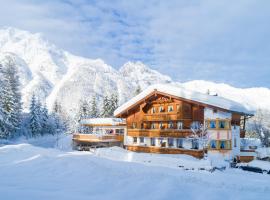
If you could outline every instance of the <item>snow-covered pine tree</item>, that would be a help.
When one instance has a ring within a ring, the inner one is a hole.
[[[50,134],[50,123],[48,111],[46,104],[44,106],[40,106],[40,114],[41,130],[41,135]]]
[[[64,117],[65,114],[64,113],[61,104],[59,102],[55,101],[52,112],[50,116],[50,121],[54,122],[53,123],[53,129],[54,133],[52,134],[57,134],[57,135],[65,131],[67,127]]]
[[[3,111],[5,119],[7,135],[6,136],[7,138],[14,137],[17,131],[19,130],[21,122],[22,106],[21,99],[21,95],[19,89],[20,85],[19,78],[16,66],[15,65],[11,58],[9,58],[5,64],[2,70],[2,101]]]
[[[118,105],[118,95],[116,94],[112,94],[110,100],[110,116],[113,117],[114,115],[114,111],[117,109]]]
[[[5,120],[3,105],[3,94],[4,96],[3,89],[3,67],[0,63],[0,98],[1,96],[0,101],[0,139],[6,138],[6,133],[7,135]]]
[[[81,99],[80,104],[78,115],[77,120],[79,122],[83,119],[89,118],[90,116],[90,107],[87,101],[86,100],[82,100]]]
[[[32,136],[33,137],[35,137],[41,134],[42,127],[40,119],[40,110],[41,110],[39,106],[41,105],[37,102],[35,95],[33,95],[31,100],[30,109],[30,128]]]
[[[115,110],[118,106],[118,96],[116,94],[112,94],[112,95],[109,96],[111,97],[106,96],[104,97],[103,102],[102,113],[102,117],[113,117],[113,114]]]
[[[96,97],[94,96],[93,96],[91,101],[90,110],[89,117],[91,118],[95,118],[99,117],[99,115],[96,101]]]
[[[111,102],[108,96],[106,95],[103,99],[103,103],[101,117],[107,118],[105,117],[111,117]]]

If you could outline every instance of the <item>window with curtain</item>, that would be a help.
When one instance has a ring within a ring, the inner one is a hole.
[[[159,112],[165,112],[165,110],[163,106],[160,106],[159,108]]]
[[[226,141],[220,141],[220,149],[226,149]]]
[[[175,128],[174,127],[173,122],[171,120],[168,124],[168,128],[171,129]]]
[[[174,145],[174,139],[172,138],[168,138],[168,145],[169,147],[173,147]]]
[[[177,138],[177,142],[176,140],[177,144],[177,148],[183,148],[183,139],[181,138]]]
[[[215,149],[216,149],[216,141],[215,140],[211,140],[210,143],[210,148]]]
[[[151,146],[155,146],[156,145],[156,141],[155,138],[151,138],[150,140],[151,142]]]
[[[209,128],[214,129],[216,128],[216,121],[215,120],[211,120],[209,123]]]
[[[183,129],[183,122],[179,121],[178,123],[177,121],[177,129]]]
[[[224,121],[219,121],[219,127],[220,129],[224,129],[226,126],[226,122]]]
[[[160,125],[160,129],[161,129],[165,128],[163,127],[163,123],[161,121]]]
[[[168,112],[173,112],[173,107],[174,106],[170,105],[168,107]]]

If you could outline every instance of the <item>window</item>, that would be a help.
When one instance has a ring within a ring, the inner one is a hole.
[[[220,141],[220,149],[225,149],[226,147],[226,141]]]
[[[177,129],[183,129],[183,122],[177,122]]]
[[[173,147],[174,145],[174,139],[172,138],[168,138],[168,145],[169,147]]]
[[[210,148],[215,149],[216,149],[216,141],[215,140],[211,140],[210,143]]]
[[[124,129],[116,129],[116,134],[120,134],[120,135],[124,134]]]
[[[166,142],[163,141],[163,138],[158,139],[160,140],[160,146],[162,147],[166,147]]]
[[[192,139],[192,149],[199,149],[199,143],[198,139]]]
[[[168,107],[168,112],[173,112],[173,107],[174,106],[170,105]]]
[[[105,132],[107,134],[113,134],[113,130],[111,129],[106,129]]]
[[[214,129],[216,128],[216,121],[212,120],[209,122],[209,128]]]
[[[154,107],[152,107],[152,114],[156,113],[156,108]]]
[[[137,125],[134,121],[132,124],[132,128],[134,129],[138,126]]]
[[[151,123],[151,129],[155,129],[156,127],[155,123]]]
[[[226,126],[226,122],[224,121],[219,121],[219,127],[220,129],[224,129]]]
[[[144,137],[140,137],[140,143],[144,143]]]
[[[199,121],[193,121],[191,124],[191,128],[194,129],[200,129],[201,125]]]
[[[165,112],[165,110],[163,106],[160,106],[159,108],[159,112]]]
[[[159,128],[161,129],[165,128],[163,126],[163,123],[161,121]]]
[[[178,138],[177,141],[177,148],[183,148],[183,139],[182,138]]]
[[[137,137],[133,137],[133,143],[137,143]]]
[[[151,142],[151,146],[155,146],[156,145],[156,141],[155,138],[151,138],[150,140]]]
[[[174,127],[173,122],[170,121],[168,124],[168,128],[171,129],[175,128]]]
[[[238,139],[234,138],[234,145],[235,149],[237,146],[237,140]]]

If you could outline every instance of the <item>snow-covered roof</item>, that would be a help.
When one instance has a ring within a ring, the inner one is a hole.
[[[80,121],[80,124],[83,125],[110,125],[114,126],[112,125],[118,125],[125,124],[125,120],[120,118],[90,118],[88,119],[84,119]]]
[[[233,101],[219,96],[214,96],[197,92],[196,91],[188,90],[184,88],[179,86],[175,86],[168,84],[157,84],[150,86],[142,92],[125,103],[116,109],[113,116],[117,116],[129,108],[133,105],[142,100],[150,94],[155,91],[165,93],[174,96],[201,103],[213,106],[219,108],[220,108],[234,112],[235,112],[252,115],[255,114],[251,111],[247,110],[244,106],[239,103]]]

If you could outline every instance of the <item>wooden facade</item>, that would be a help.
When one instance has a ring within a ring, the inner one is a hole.
[[[131,151],[141,152],[148,153],[168,154],[184,154],[193,156],[197,158],[203,158],[204,154],[204,151],[202,150],[189,150],[183,149],[167,148],[153,147],[135,146],[127,146],[127,149]]]
[[[171,95],[157,91],[154,91],[146,96],[146,97],[136,102],[120,113],[116,117],[126,118],[127,132],[125,138],[127,149],[132,151],[154,153],[183,154],[191,155],[198,158],[202,158],[206,148],[210,150],[221,152],[221,154],[231,153],[232,147],[232,126],[242,126],[243,130],[242,114],[234,112],[213,106]],[[180,139],[193,138],[194,134],[191,130],[191,124],[203,125],[206,126],[215,137],[214,142],[210,140],[208,145],[201,148],[193,144],[195,142],[190,140],[192,144],[186,150],[183,146],[178,144]],[[223,112],[227,116],[231,116],[227,118],[215,118],[213,119],[205,118],[205,109],[211,109],[214,113]],[[245,136],[244,131],[240,129],[241,137]],[[214,128],[210,126],[210,123],[215,123]],[[165,142],[165,144],[160,144]]]

